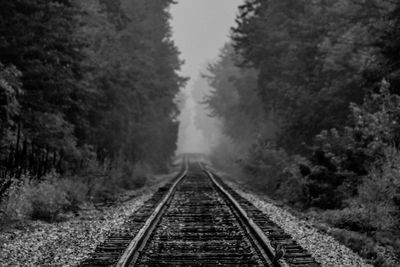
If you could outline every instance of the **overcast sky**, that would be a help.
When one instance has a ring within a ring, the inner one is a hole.
[[[174,39],[176,44],[182,53],[180,57],[186,61],[182,73],[193,78],[198,74],[201,67],[207,60],[211,60],[216,58],[220,49],[228,39],[230,27],[235,25],[234,20],[237,12],[237,8],[244,0],[178,0],[178,4],[172,6],[171,12],[173,17],[172,24],[174,35]]]
[[[206,63],[216,59],[220,49],[229,39],[230,28],[235,25],[234,21],[239,6],[244,0],[177,0],[178,4],[172,6],[171,10],[172,16],[173,38],[181,53],[181,57],[185,62],[182,71],[183,76],[190,77],[191,81],[186,89],[189,98],[183,113],[192,111],[193,116],[194,105],[196,105],[191,97],[190,91],[192,88],[192,83],[198,76],[202,68]],[[206,152],[205,141],[202,135],[191,122],[189,127],[179,132],[178,148],[178,152]],[[181,116],[186,118],[189,116]]]

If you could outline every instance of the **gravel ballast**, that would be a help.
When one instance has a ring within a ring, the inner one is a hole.
[[[102,242],[107,238],[107,234],[113,229],[117,229],[122,226],[127,218],[131,215],[147,200],[151,197],[156,190],[172,178],[175,174],[158,178],[159,182],[148,188],[130,192],[129,200],[123,202],[109,207],[97,208],[92,205],[88,205],[81,211],[79,216],[64,222],[50,224],[38,221],[34,222],[28,222],[26,226],[20,230],[14,229],[0,233],[0,266],[26,267],[31,266],[76,266],[82,261],[86,259],[95,250],[96,246]]]
[[[352,250],[341,244],[331,236],[320,232],[309,222],[303,220],[296,217],[286,210],[266,201],[251,193],[243,191],[238,184],[224,178],[224,182],[237,192],[240,195],[252,203],[263,212],[275,223],[279,226],[295,240],[305,249],[323,266],[331,267],[344,266],[352,267],[361,266],[372,266]],[[227,176],[223,174],[219,175],[223,178]]]
[[[174,176],[170,175],[149,188],[131,192],[132,198],[120,204],[99,209],[92,205],[85,208],[78,217],[70,219],[64,222],[50,224],[42,222],[31,222],[22,230],[15,229],[0,233],[0,266],[76,266],[88,257],[95,250],[96,246],[104,241],[111,230],[120,228],[128,217],[134,213],[157,189]],[[249,192],[242,190],[241,186],[229,180],[224,179],[227,184],[243,197],[252,203],[289,234],[302,246],[310,252],[316,260],[324,266],[372,266],[351,250],[341,244],[332,237],[319,231],[309,222],[298,218],[283,208],[279,207],[268,201]],[[220,174],[223,179],[227,175]]]

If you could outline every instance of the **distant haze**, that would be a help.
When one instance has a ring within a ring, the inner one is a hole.
[[[179,0],[177,4],[172,6],[171,13],[173,17],[172,23],[173,31],[173,37],[176,44],[181,52],[181,57],[185,62],[181,72],[183,76],[192,78],[183,92],[187,96],[187,100],[180,117],[181,124],[178,141],[178,153],[189,152],[207,153],[210,149],[210,145],[207,141],[202,132],[198,130],[194,124],[193,119],[196,115],[196,102],[193,98],[191,91],[193,88],[193,81],[197,79],[204,68],[205,63],[214,60],[218,57],[219,50],[229,39],[230,28],[235,25],[234,21],[239,6],[244,0]]]

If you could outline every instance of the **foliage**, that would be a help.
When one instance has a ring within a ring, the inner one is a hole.
[[[90,71],[84,82],[90,86],[90,91],[94,92],[88,100],[91,105],[86,111],[87,116],[87,123],[82,131],[85,141],[92,145],[100,161],[109,158],[115,161],[129,161],[132,165],[139,160],[146,161],[157,166],[169,158],[175,149],[175,142],[177,134],[177,125],[174,120],[178,110],[173,100],[184,80],[175,73],[181,66],[177,56],[178,52],[170,38],[169,16],[167,8],[172,1],[153,1],[149,3],[142,1],[107,1],[92,1],[81,3],[82,8],[90,15],[80,18],[85,25],[79,32],[80,36],[90,36],[90,46],[84,51],[87,56],[83,63]]]
[[[287,165],[291,160],[287,154],[283,149],[274,147],[270,144],[265,144],[260,142],[256,144],[250,149],[248,154],[240,163],[246,174],[253,178],[251,182],[255,187],[267,194],[272,195],[276,193],[286,179],[286,175],[283,171]]]
[[[342,131],[334,130],[322,132],[317,138],[310,161],[299,165],[300,175],[294,176],[294,180],[303,187],[301,192],[305,192],[305,199],[289,199],[288,203],[295,204],[301,203],[300,208],[316,207],[323,210],[332,209],[322,212],[322,216],[329,224],[352,233],[344,235],[339,234],[338,238],[365,257],[373,259],[379,264],[386,261],[377,254],[376,242],[394,248],[395,253],[399,253],[397,238],[400,234],[398,229],[400,197],[398,130],[399,117],[400,97],[389,92],[390,85],[384,81],[381,87],[380,93],[371,93],[364,101],[362,106],[352,104],[349,125]],[[366,246],[365,242],[366,239],[370,240]],[[288,198],[289,194],[283,194]]]
[[[222,50],[218,61],[208,66],[208,74],[205,76],[213,89],[212,93],[206,96],[203,101],[210,111],[210,115],[222,120],[224,134],[229,137],[240,146],[248,147],[252,144],[254,139],[261,136],[272,136],[273,134],[265,113],[261,107],[261,103],[256,91],[257,84],[256,83],[257,71],[250,68],[239,68],[236,64],[239,59],[235,54],[232,45],[227,43]]]
[[[68,201],[66,192],[62,190],[57,181],[48,175],[44,181],[40,182],[31,181],[26,175],[20,182],[14,181],[13,186],[9,188],[6,198],[1,202],[1,209],[3,213],[1,217],[3,223],[6,221],[12,222],[13,221],[21,221],[27,218],[42,220],[50,222],[58,220],[60,214],[70,206],[70,202]]]
[[[0,30],[2,38],[0,40],[0,60],[6,65],[14,65],[23,73],[21,79],[23,86],[24,94],[20,95],[21,114],[19,119],[23,127],[23,134],[27,136],[33,141],[38,144],[61,147],[75,147],[75,141],[72,123],[67,114],[75,104],[74,95],[79,89],[79,67],[80,55],[79,48],[81,44],[72,37],[75,28],[74,9],[70,1],[48,1],[38,0],[36,1],[15,1],[2,4],[1,13]]]
[[[133,167],[127,163],[118,168],[114,168],[110,170],[102,170],[97,163],[92,162],[85,172],[76,176],[62,177],[58,174],[54,172],[48,174],[39,181],[33,179],[29,175],[25,175],[18,179],[13,178],[11,186],[8,189],[0,205],[0,226],[15,223],[20,223],[27,219],[40,220],[51,222],[57,221],[62,219],[64,215],[71,212],[75,214],[79,211],[84,203],[102,203],[115,201],[124,192],[128,190],[136,190],[145,186],[152,171],[150,167],[143,164],[137,164]]]
[[[373,260],[376,265],[374,266],[387,266],[382,264],[385,262],[379,254],[378,250],[373,240],[364,235],[354,232],[346,230],[335,230],[330,233],[335,237],[335,238],[365,258]]]
[[[40,183],[39,185],[26,188],[25,192],[28,203],[30,203],[31,207],[29,214],[30,218],[37,219],[51,222],[57,220],[59,216],[65,207],[70,205],[67,199],[66,193],[56,187],[52,183],[46,182],[48,183]]]
[[[305,166],[306,170],[304,174],[308,181],[309,201],[308,205],[314,205],[323,208],[337,208],[342,207],[344,200],[357,195],[357,187],[361,182],[362,176],[367,175],[369,166],[383,159],[387,149],[393,145],[397,146],[399,138],[399,113],[400,97],[389,93],[388,84],[383,82],[380,93],[373,93],[364,100],[364,104],[360,106],[353,104],[350,106],[351,114],[349,120],[349,125],[341,132],[335,129],[328,131],[324,131],[316,137],[315,143],[312,149],[311,166]]]
[[[57,181],[53,181],[54,186],[58,188],[65,196],[67,205],[63,205],[63,212],[67,211],[67,212],[71,211],[76,213],[80,210],[81,206],[84,202],[88,201],[89,191],[88,186],[82,179],[78,179],[73,177],[67,178],[60,178],[56,176]]]
[[[232,35],[234,52],[228,45],[221,53],[220,61],[210,67],[210,85],[216,90],[206,100],[211,112],[222,121],[224,134],[233,138],[235,147],[244,144],[247,149],[258,140],[275,143],[278,151],[282,148],[290,155],[298,153],[309,158],[308,164],[300,164],[300,175],[290,173],[286,178],[289,182],[303,186],[304,190],[295,194],[304,202],[304,206],[339,207],[343,205],[343,200],[356,195],[360,177],[367,173],[366,166],[381,156],[385,147],[380,140],[370,141],[378,134],[379,138],[388,139],[383,135],[390,129],[396,131],[396,127],[389,126],[391,118],[386,118],[386,108],[395,108],[396,102],[390,107],[390,99],[372,99],[380,94],[378,89],[371,97],[367,92],[369,81],[364,79],[370,67],[376,64],[374,60],[379,52],[374,43],[380,30],[391,23],[384,19],[394,8],[390,1],[370,1],[364,5],[356,1],[271,1],[247,0],[240,8],[236,26]],[[270,157],[261,156],[257,149],[250,151],[244,166],[251,166],[255,175],[257,170],[265,175],[263,168],[274,162]],[[271,176],[284,176],[285,170],[293,168],[289,159],[284,165],[275,161],[277,170]],[[270,148],[261,148],[262,153],[271,153]],[[379,113],[379,101],[386,102]],[[290,191],[280,187],[281,192]],[[361,106],[364,98],[366,103]]]
[[[0,63],[0,147],[2,148],[8,144],[13,138],[12,134],[15,129],[20,113],[20,105],[18,97],[23,93],[20,80],[21,76],[21,72],[13,66],[7,67]]]
[[[113,181],[112,183],[125,190],[134,190],[143,187],[147,183],[148,177],[153,171],[150,166],[142,163],[137,163],[133,166],[126,162],[119,168],[112,171],[109,178]],[[105,181],[106,185],[110,183],[109,181]]]
[[[3,227],[11,225],[16,222],[21,221],[28,218],[28,214],[31,208],[25,196],[22,192],[24,192],[23,188],[24,182],[18,182],[13,180],[12,184],[7,190],[4,195],[0,204],[0,229],[4,228]],[[25,176],[22,181],[26,180]]]
[[[399,35],[400,29],[400,22],[399,18],[400,10],[400,3],[392,3],[395,5],[390,13],[385,18],[384,23],[381,23],[380,32],[376,41],[376,48],[378,49],[376,62],[368,71],[365,75],[370,83],[376,83],[381,77],[385,77],[391,85],[390,91],[399,95],[400,82],[399,67],[400,59],[397,52],[400,45]]]
[[[305,152],[304,143],[310,143],[315,135],[322,130],[342,126],[347,118],[347,107],[350,102],[361,103],[364,95],[362,71],[370,64],[369,58],[373,58],[374,52],[372,46],[373,36],[369,29],[387,13],[389,3],[385,1],[374,3],[374,7],[360,4],[354,1],[295,1],[291,0],[279,1],[266,1],[249,0],[239,9],[238,26],[234,28],[233,38],[235,50],[242,55],[242,62],[258,69],[257,90],[262,100],[262,105],[267,114],[271,114],[276,124],[281,130],[278,136],[278,144],[290,152]]]
[[[385,261],[377,253],[375,241],[398,249],[397,238],[399,234],[396,224],[399,219],[398,152],[400,144],[399,49],[400,3],[389,0],[382,1],[372,0],[362,1],[350,0],[318,1],[273,0],[269,1],[247,0],[240,6],[236,24],[232,33],[232,48],[228,47],[222,50],[220,58],[210,69],[209,83],[216,90],[205,100],[212,114],[220,119],[224,133],[233,139],[231,146],[238,148],[245,143],[246,156],[235,155],[244,171],[249,185],[302,210],[311,209],[319,213],[331,224],[344,230],[338,234],[338,238],[366,257],[374,259],[378,265]]]
[[[185,80],[177,74],[181,64],[177,49],[171,39],[169,7],[173,1],[150,1],[105,0],[71,1],[19,0],[1,4],[0,13],[0,91],[0,144],[2,153],[6,154],[0,161],[7,157],[15,159],[16,165],[20,159],[17,150],[22,150],[24,141],[48,151],[57,151],[61,159],[62,172],[76,173],[95,157],[101,165],[107,162],[113,168],[126,161],[133,166],[139,162],[145,162],[161,170],[174,152],[178,126],[175,119],[178,111],[174,98]]]

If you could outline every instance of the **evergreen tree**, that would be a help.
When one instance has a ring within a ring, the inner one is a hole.
[[[76,96],[80,89],[79,84],[80,74],[79,69],[80,55],[78,51],[80,46],[73,37],[75,28],[74,21],[74,9],[70,1],[53,1],[41,0],[29,1],[20,0],[16,1],[3,1],[0,11],[0,61],[7,65],[15,65],[23,74],[21,79],[23,84],[24,92],[20,99],[21,109],[20,122],[25,136],[37,144],[74,149],[75,145],[74,128],[71,113],[77,101]]]

